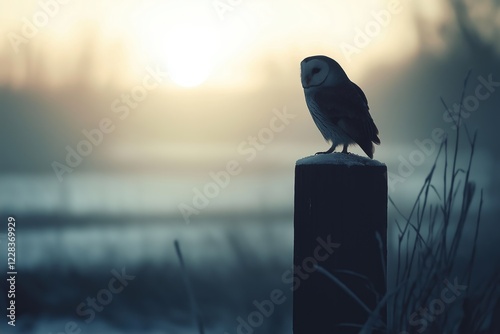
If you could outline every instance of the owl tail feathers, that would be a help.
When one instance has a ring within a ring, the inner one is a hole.
[[[355,143],[359,144],[358,145],[365,153],[369,158],[373,159],[373,155],[375,151],[375,148],[374,143],[378,145],[379,143],[380,145],[380,140],[376,135],[375,138],[370,139],[372,140],[363,140]]]
[[[378,130],[372,119],[371,118],[369,122],[365,122],[365,126],[368,125],[369,129],[365,129],[366,133],[368,134],[370,139],[364,142],[362,146],[360,143],[360,146],[367,155],[372,159],[373,159],[373,154],[375,150],[374,144],[380,145],[381,142],[378,136]]]
[[[363,120],[362,122],[357,122],[354,120],[345,120],[342,124],[345,131],[352,139],[365,153],[369,157],[373,159],[374,150],[375,152],[374,144],[380,144],[380,140],[378,136],[378,130],[371,118]]]
[[[374,146],[371,141],[366,141],[368,142],[358,143],[358,144],[360,147],[367,155],[370,159],[373,159],[373,154],[375,150]]]
[[[372,142],[378,145],[380,144],[380,140],[378,136],[379,132],[372,118],[370,118],[370,119],[364,122],[363,123],[363,129],[365,134],[369,137]]]
[[[373,155],[375,150],[375,148],[373,144],[380,145],[381,142],[378,136],[375,134],[372,139],[368,142],[366,146],[364,146],[368,149],[366,149],[362,147],[363,151],[372,159],[373,159]],[[378,132],[377,133],[378,135]]]

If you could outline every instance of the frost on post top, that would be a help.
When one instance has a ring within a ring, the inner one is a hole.
[[[371,159],[354,154],[334,153],[329,154],[319,154],[307,157],[300,159],[296,162],[296,165],[322,165],[326,164],[339,165],[344,165],[348,167],[353,166],[384,166],[386,165],[376,160]]]

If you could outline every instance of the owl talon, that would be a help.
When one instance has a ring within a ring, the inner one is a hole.
[[[333,144],[332,145],[327,151],[323,152],[317,152],[316,155],[321,154],[329,154],[333,152],[334,152],[336,146],[337,145]]]

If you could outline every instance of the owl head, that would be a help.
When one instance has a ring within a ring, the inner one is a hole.
[[[306,89],[319,86],[335,86],[350,80],[340,65],[334,60],[326,56],[320,55],[316,56],[311,56],[304,59],[301,63],[301,80],[303,88]]]

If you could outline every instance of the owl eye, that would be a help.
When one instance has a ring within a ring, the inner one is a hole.
[[[312,73],[315,74],[319,72],[320,72],[320,68],[316,67],[314,69],[313,67]]]

